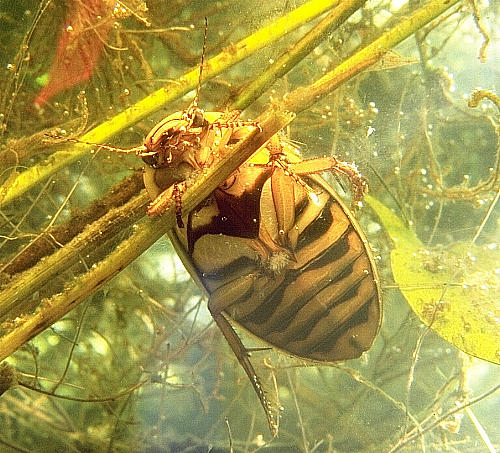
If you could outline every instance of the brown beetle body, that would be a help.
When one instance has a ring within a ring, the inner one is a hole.
[[[196,209],[182,218],[178,207],[178,226],[171,232],[171,239],[188,270],[209,295],[209,309],[249,377],[264,407],[272,431],[277,430],[277,423],[245,349],[231,324],[237,324],[268,344],[290,355],[319,363],[331,363],[357,358],[370,347],[378,331],[381,317],[380,286],[372,252],[357,221],[333,189],[321,178],[314,174],[327,170],[337,170],[349,176],[360,194],[366,190],[366,183],[353,166],[327,157],[302,161],[292,146],[275,136],[252,159],[237,170]],[[239,140],[245,127],[254,124],[239,121],[235,113],[198,112],[205,120],[184,129],[185,113],[179,112],[168,117],[153,129],[146,140],[147,159],[154,155],[156,163],[145,168],[145,186],[154,201],[148,210],[151,215],[161,212],[163,206],[180,196],[192,173],[212,163],[213,151]]]
[[[378,280],[372,255],[366,240],[353,216],[325,181],[318,177],[307,177],[306,182],[316,192],[311,194],[287,175],[294,198],[290,207],[294,217],[287,228],[280,230],[273,198],[271,177],[261,168],[257,167],[265,176],[260,195],[260,230],[256,238],[247,238],[244,231],[234,230],[234,234],[228,233],[228,228],[218,231],[213,225],[237,223],[225,214],[221,214],[214,198],[193,215],[189,223],[192,230],[176,228],[173,234],[176,247],[191,262],[190,271],[195,272],[210,296],[212,305],[256,336],[284,352],[306,360],[331,363],[356,358],[370,347],[378,331],[380,320],[380,310]],[[236,177],[247,182],[259,181],[253,167],[241,168]],[[189,234],[197,239],[189,252]]]
[[[171,114],[154,126],[142,145],[127,150],[99,144],[103,148],[122,153],[136,153],[147,164],[144,173],[145,186],[153,201],[146,212],[150,215],[161,214],[169,204],[175,203],[178,226],[169,233],[173,243],[188,271],[209,296],[208,308],[250,380],[265,411],[271,431],[277,434],[278,420],[249,359],[249,353],[232,326],[236,323],[266,343],[288,354],[306,360],[325,364],[356,358],[371,347],[381,322],[381,293],[374,258],[366,238],[355,218],[336,193],[318,174],[327,171],[336,171],[348,177],[353,185],[355,201],[359,201],[367,190],[366,181],[354,165],[331,157],[302,160],[295,149],[277,134],[261,147],[248,162],[241,166],[193,211],[184,214],[182,210],[182,194],[190,183],[203,169],[211,166],[215,159],[222,158],[227,147],[241,140],[248,132],[248,128],[260,128],[258,123],[241,120],[238,111],[223,112],[205,112],[197,107],[206,45],[207,23],[196,95],[188,109]]]

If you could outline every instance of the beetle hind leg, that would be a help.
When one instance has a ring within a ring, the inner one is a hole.
[[[368,191],[368,184],[366,179],[360,172],[354,163],[341,161],[334,157],[325,156],[308,159],[298,162],[286,162],[283,164],[280,159],[280,166],[286,165],[286,170],[295,178],[299,180],[298,182],[306,189],[312,190],[301,177],[325,172],[332,171],[345,175],[349,180],[353,187],[354,204],[359,203]]]
[[[264,388],[259,379],[249,358],[249,350],[243,344],[241,340],[229,322],[219,309],[215,307],[215,303],[210,298],[208,305],[209,310],[214,320],[226,339],[228,343],[248,377],[258,397],[265,412],[268,424],[273,436],[277,436],[279,424],[278,418],[273,412],[272,404],[267,397]]]
[[[354,198],[354,204],[359,203],[368,191],[368,184],[366,179],[360,172],[354,163],[342,161],[332,156],[317,157],[296,162],[292,162],[286,157],[280,137],[278,134],[270,139],[266,146],[270,154],[269,166],[280,167],[307,191],[313,191],[301,177],[329,171],[333,171],[345,175],[349,180],[353,186]]]

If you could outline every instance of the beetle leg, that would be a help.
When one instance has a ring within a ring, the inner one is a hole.
[[[215,121],[209,124],[208,127],[212,129],[227,128],[225,127],[232,128],[231,124],[243,121],[238,120],[240,112],[239,110],[233,110],[224,113]]]
[[[285,154],[283,151],[283,147],[279,136],[275,135],[269,141],[266,145],[266,147],[270,154],[268,166],[270,164],[273,168],[273,175],[276,171],[276,169],[280,169],[279,172],[285,177],[294,181],[301,186],[307,191],[314,192],[314,190],[308,186],[306,182],[299,176],[301,173],[295,171],[292,163],[287,159]],[[325,171],[323,170],[319,170],[318,172]]]
[[[188,128],[201,119],[201,123],[204,117],[204,113],[202,109],[199,108],[196,99],[194,99],[190,104],[187,109],[182,112],[181,119],[188,123]],[[195,124],[195,128],[196,126],[199,124]]]
[[[186,188],[186,182],[180,182],[172,185],[158,195],[149,206],[147,210],[147,215],[156,215],[160,214],[169,206],[173,198],[175,204],[177,224],[179,228],[183,228],[184,226],[182,219],[182,195]]]
[[[201,145],[197,158],[198,164],[201,168],[205,166],[210,166],[214,159],[214,157],[219,157],[230,140],[232,136],[232,129],[208,129],[201,140],[202,147]]]
[[[347,176],[354,187],[354,203],[359,202],[368,191],[368,186],[366,178],[362,176],[357,167],[354,163],[341,161],[334,157],[327,156],[301,160],[300,162],[291,162],[285,157],[281,143],[280,135],[276,134],[269,141],[266,145],[266,147],[270,153],[270,163],[281,166],[286,173],[287,173],[307,190],[311,190],[309,186],[304,182],[300,176],[310,175],[330,171],[335,171]]]
[[[340,161],[334,158],[335,162],[334,170],[335,170],[346,175],[354,186],[355,189],[354,194],[355,194],[354,203],[359,203],[362,199],[364,195],[368,193],[368,184],[367,180],[359,171],[357,167],[354,163]]]
[[[174,186],[172,185],[159,194],[149,205],[146,211],[148,215],[157,215],[162,213],[170,203],[172,199],[173,191]]]
[[[182,218],[182,194],[185,190],[186,184],[184,183],[181,188],[181,184],[174,184],[173,195],[175,202],[175,206],[177,225],[180,228],[184,228],[184,224]]]
[[[291,246],[288,234],[295,225],[296,184],[302,186],[307,190],[312,190],[301,178],[290,169],[290,164],[283,153],[283,149],[279,136],[275,135],[269,141],[266,146],[270,154],[270,160],[268,164],[272,166],[271,183],[271,190],[277,222],[278,236],[278,241],[282,246],[291,250]]]
[[[230,120],[232,121],[222,122],[218,121],[214,123],[211,124],[211,127],[222,128],[228,128],[237,129],[245,127],[250,127],[257,128],[261,130],[261,128],[258,122],[254,121],[240,120]]]
[[[222,313],[215,305],[211,297],[207,305],[214,320],[226,339],[233,352],[236,356],[240,364],[249,378],[265,412],[269,427],[273,435],[276,436],[278,432],[278,420],[272,410],[272,406],[266,395],[263,387],[249,359],[249,353],[243,344],[241,340],[229,322]]]
[[[217,120],[212,123],[211,122],[211,126],[218,127],[224,126],[226,124],[230,122],[236,121],[238,119],[241,112],[239,110],[235,109],[233,110],[227,111],[220,116]]]
[[[238,110],[233,110],[223,114],[220,118],[209,125],[210,128],[215,128],[219,129],[224,128],[228,128],[232,129],[235,134],[230,138],[237,139],[242,138],[238,132],[238,129],[249,127],[255,127],[261,129],[259,123],[255,121],[250,121],[239,119],[240,111]]]
[[[288,164],[289,170],[293,173],[301,176],[314,174],[329,171],[335,171],[347,176],[354,187],[354,203],[359,202],[368,191],[368,186],[366,178],[360,173],[355,164],[338,160],[334,157],[325,156],[316,158],[308,159],[298,162]]]
[[[272,172],[271,179],[271,190],[274,206],[274,210],[276,214],[278,231],[278,242],[285,247],[289,246],[287,233],[292,229],[295,223],[295,182],[286,171],[279,166],[275,166]]]

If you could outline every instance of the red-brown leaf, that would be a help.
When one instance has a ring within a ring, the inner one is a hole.
[[[105,40],[112,26],[111,11],[105,0],[86,0],[84,4],[83,0],[68,0],[68,10],[65,22],[59,40],[56,53],[49,76],[48,84],[42,88],[35,100],[35,104],[42,105],[55,95],[81,82],[88,80],[92,74],[103,50]]]

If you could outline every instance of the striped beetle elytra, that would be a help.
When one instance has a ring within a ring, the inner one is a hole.
[[[332,170],[345,174],[352,180],[357,197],[367,190],[366,182],[352,165],[330,157],[301,160],[293,146],[276,135],[256,153],[253,158],[238,169],[193,211],[182,217],[180,197],[190,175],[212,162],[214,146],[220,154],[221,148],[239,140],[245,129],[256,125],[237,119],[238,112],[205,112],[191,107],[187,111],[174,113],[156,126],[146,139],[143,159],[148,163],[144,175],[145,185],[153,201],[148,212],[153,215],[161,212],[164,205],[176,200],[178,222],[170,237],[186,268],[209,295],[208,308],[251,381],[265,410],[272,432],[277,431],[277,419],[249,359],[249,355],[232,325],[236,324],[273,347],[287,354],[306,360],[326,364],[357,358],[370,347],[378,331],[381,318],[381,306],[379,280],[372,252],[365,236],[353,215],[333,189],[317,173]],[[184,122],[189,114],[194,115],[187,129]]]
[[[250,160],[240,167],[194,210],[182,215],[182,195],[190,180],[248,133],[249,128],[259,127],[258,123],[242,120],[238,111],[220,112],[205,112],[198,107],[206,40],[206,28],[196,96],[187,109],[169,115],[152,128],[142,146],[116,152],[134,152],[145,161],[144,182],[152,201],[147,211],[149,215],[161,214],[170,203],[175,202],[177,225],[169,235],[176,250],[190,274],[209,296],[208,309],[250,380],[264,409],[271,432],[277,434],[279,420],[250,361],[249,354],[233,326],[239,326],[269,345],[291,356],[320,364],[327,364],[357,358],[372,345],[381,324],[381,292],[374,257],[364,233],[354,216],[331,186],[317,174],[327,171],[336,171],[348,177],[353,185],[355,200],[360,200],[367,189],[367,183],[354,165],[329,156],[303,160],[293,146],[277,134],[261,147]]]

